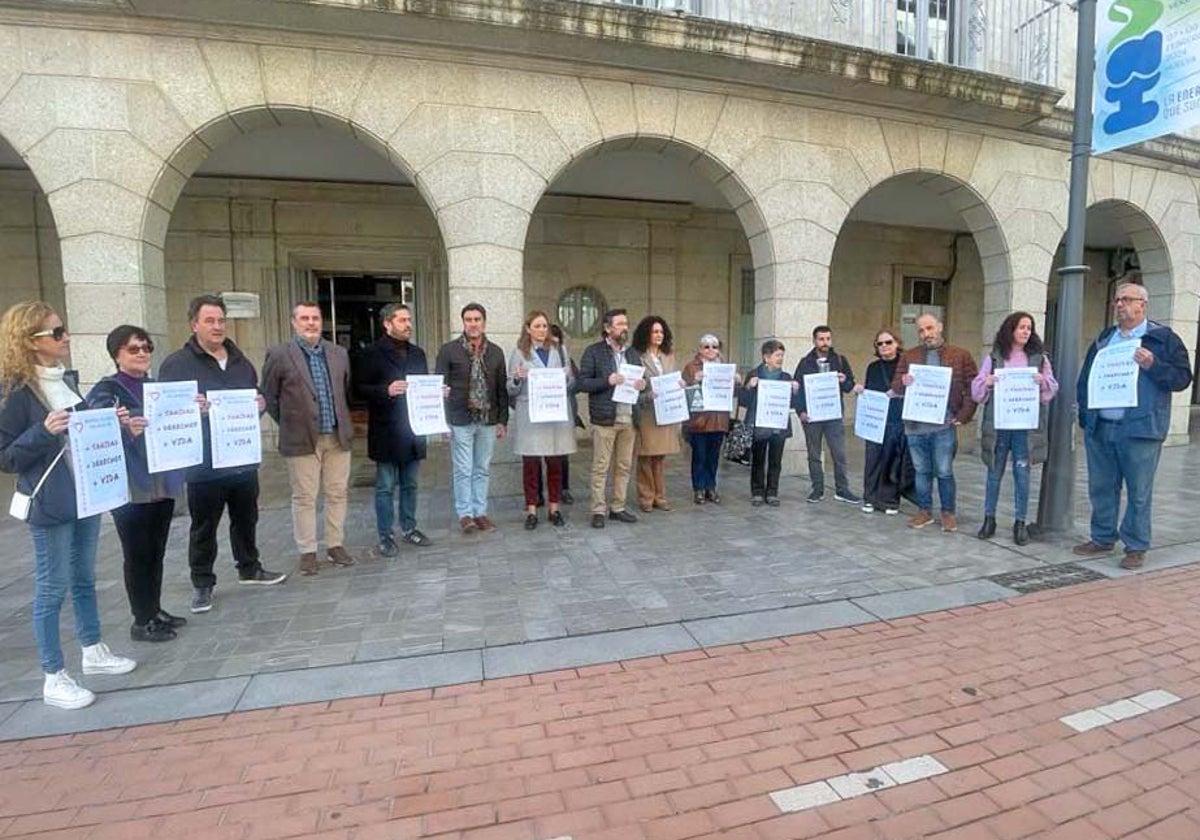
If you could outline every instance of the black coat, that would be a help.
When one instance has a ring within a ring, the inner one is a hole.
[[[845,378],[839,385],[841,395],[849,393],[854,389],[855,381],[851,365],[845,357],[831,350],[828,356],[830,372],[839,372],[844,374]],[[818,363],[818,354],[815,348],[801,359],[792,377],[803,385],[803,376],[821,372]],[[807,404],[805,389],[801,387],[795,396],[794,402],[797,414],[806,412]]]
[[[754,387],[744,384],[739,398],[740,405],[746,409],[745,415],[746,423],[752,426],[755,424],[757,404],[757,383]],[[785,429],[759,429],[755,426],[755,439],[760,440],[772,437],[790,438],[793,434],[790,421]],[[760,364],[748,372],[745,378],[746,383],[755,378],[760,378],[767,369],[766,364]],[[780,381],[791,382],[793,378],[785,371],[781,371]],[[793,394],[793,406],[796,404]]]
[[[396,340],[384,335],[364,351],[359,362],[355,380],[356,390],[368,404],[368,455],[371,460],[383,463],[401,464],[426,458],[426,445],[424,436],[414,435],[409,423],[406,396],[388,396],[388,387],[391,382],[406,379],[408,375],[424,375],[429,372],[425,352],[415,344],[405,343],[406,353]]]
[[[608,381],[611,374],[617,372],[612,350],[604,339],[586,347],[580,362],[576,386],[578,391],[588,394],[589,415],[591,424],[601,426],[614,426],[616,417],[616,404],[612,399],[614,388]],[[632,347],[627,347],[624,352],[626,364],[642,366],[641,357]]]
[[[216,359],[200,346],[194,334],[181,348],[169,355],[162,363],[159,373],[159,381],[196,381],[198,393],[203,394],[219,390],[258,389],[258,377],[256,369],[250,361],[231,340],[226,339],[224,343],[227,354],[226,368],[222,370]],[[257,471],[260,465],[254,464],[214,469],[212,463],[211,431],[208,417],[204,414],[202,421],[204,444],[204,459],[202,463],[187,470],[187,481],[192,484],[221,480],[244,480]]]
[[[451,388],[446,407],[447,420],[450,425],[470,425],[473,421],[468,406],[471,360],[459,337],[443,345],[438,354],[435,367],[437,373],[444,376],[444,384]],[[487,341],[484,352],[483,365],[491,406],[483,425],[507,425],[509,417],[509,396],[507,388],[507,363],[504,352],[491,341]]]
[[[0,471],[17,474],[16,490],[29,495],[66,444],[66,435],[52,435],[43,425],[49,410],[33,387],[24,385],[9,393],[0,405]],[[73,522],[77,517],[74,482],[68,456],[64,455],[49,473],[41,489],[33,500],[27,522],[33,525],[52,526]],[[78,375],[69,370],[63,380],[78,394]]]

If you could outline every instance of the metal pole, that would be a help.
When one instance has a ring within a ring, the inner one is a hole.
[[[1078,19],[1074,113],[1071,158],[1069,202],[1064,264],[1057,272],[1061,279],[1052,360],[1063,391],[1050,405],[1048,459],[1043,471],[1039,502],[1039,524],[1042,531],[1063,532],[1074,528],[1075,453],[1073,443],[1075,412],[1074,386],[1079,374],[1083,291],[1088,266],[1084,264],[1084,250],[1088,176],[1093,118],[1092,107],[1095,60],[1095,30],[1096,0],[1078,0]]]

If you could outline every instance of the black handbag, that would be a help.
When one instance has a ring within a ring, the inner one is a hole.
[[[746,464],[750,463],[750,452],[754,439],[754,427],[747,422],[734,420],[723,444],[723,454],[726,459],[737,463]]]

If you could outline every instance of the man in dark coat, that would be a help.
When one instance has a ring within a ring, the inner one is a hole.
[[[402,540],[415,546],[428,546],[433,543],[416,526],[417,491],[420,462],[426,457],[425,437],[414,435],[409,422],[406,397],[408,375],[427,375],[428,365],[424,350],[411,342],[413,323],[410,308],[403,304],[388,304],[381,312],[385,335],[364,351],[357,376],[357,391],[368,403],[368,456],[376,465],[375,504],[380,556],[393,557],[398,553],[392,527],[398,510]]]

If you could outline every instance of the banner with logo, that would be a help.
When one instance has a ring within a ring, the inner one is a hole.
[[[1093,154],[1100,154],[1173,132],[1180,132],[1200,122],[1200,8],[1200,0],[1098,0],[1096,34],[1096,73],[1093,104]]]

